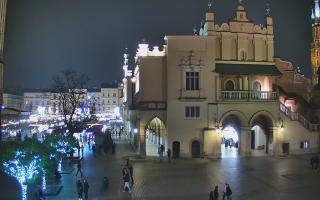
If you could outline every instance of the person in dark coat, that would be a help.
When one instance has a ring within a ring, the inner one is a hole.
[[[131,163],[130,163],[128,159],[127,164],[126,166],[129,171],[130,179],[131,179],[131,183],[134,184],[133,173],[133,167]]]
[[[209,196],[209,200],[214,200],[214,192],[212,191],[210,191]]]
[[[219,198],[218,185],[217,187],[216,185],[213,193],[215,194],[213,194],[214,198],[212,199],[216,200],[220,199]]]
[[[229,184],[226,184],[226,194],[227,200],[231,200],[232,198],[231,199],[232,193],[232,191]]]
[[[78,180],[77,182],[77,186],[78,198],[81,199],[83,198],[83,185],[81,181],[82,180]]]
[[[81,163],[79,159],[77,166],[77,170],[76,175],[77,176],[80,171],[81,178],[83,175],[81,168]]]
[[[171,149],[168,148],[167,153],[168,161],[171,162]]]
[[[83,187],[84,191],[83,189],[84,192],[85,200],[88,200],[88,191],[90,186],[89,185],[86,179],[85,179],[83,183]]]
[[[314,161],[315,169],[318,169],[319,167],[319,157],[317,156],[315,156]]]
[[[312,156],[310,162],[312,169],[314,169],[315,161],[314,157],[315,158],[316,157]]]
[[[116,145],[114,141],[112,144],[112,154],[115,154]]]

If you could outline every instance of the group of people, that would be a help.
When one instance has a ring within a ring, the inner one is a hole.
[[[227,139],[223,137],[222,140],[222,144],[224,144],[226,149],[227,148],[229,147],[231,149],[233,147],[238,148],[239,145],[238,142],[234,142],[234,140],[232,138],[228,139]]]
[[[223,190],[223,194],[222,199],[225,200],[225,199],[227,200],[231,200],[232,198],[232,191],[229,184],[227,183],[226,183]],[[218,186],[215,186],[215,187],[214,191],[210,191],[209,198],[209,200],[218,200],[219,198],[219,191]]]
[[[83,200],[83,194],[84,196],[84,200],[88,200],[88,196],[89,188],[90,187],[88,181],[85,179],[80,180],[80,178],[77,182],[76,187],[77,187],[78,197],[79,200]]]
[[[313,169],[317,170],[319,167],[319,158],[316,154],[315,156],[312,156],[311,159],[310,163],[312,168]]]
[[[131,189],[134,183],[133,174],[133,167],[131,163],[129,157],[126,162],[126,165],[123,167],[122,172],[123,186],[124,184],[123,188],[123,192],[129,191],[127,192],[131,193],[132,190]]]
[[[159,159],[161,163],[164,159],[164,156],[165,148],[163,144],[161,144],[158,149]],[[172,157],[171,153],[171,149],[168,148],[167,151],[167,157],[169,162],[171,162],[171,155]]]

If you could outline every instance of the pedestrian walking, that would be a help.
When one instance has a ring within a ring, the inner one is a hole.
[[[165,146],[161,144],[159,147],[159,151],[158,149],[159,153],[158,151],[159,155],[159,159],[161,163],[163,159],[164,147]]]
[[[80,179],[77,181],[76,187],[77,185],[78,199],[81,200],[83,199],[83,185]]]
[[[82,144],[80,148],[81,148],[81,156],[83,160],[84,158],[84,145]]]
[[[317,170],[319,167],[319,157],[317,156],[315,156],[314,161],[315,169]]]
[[[312,169],[314,169],[315,165],[315,156],[312,156],[310,162]]]
[[[83,185],[85,200],[88,200],[88,191],[90,186],[89,185],[89,184],[85,178],[83,184]]]
[[[130,194],[131,192],[131,190],[129,182],[130,182],[130,177],[129,173],[125,168],[124,173],[124,178],[123,176],[124,184],[123,192],[127,191],[126,190],[127,188]]]
[[[132,185],[134,184],[133,173],[133,167],[128,158],[127,163],[127,168],[129,171],[130,178]]]
[[[112,144],[112,154],[115,154],[116,145],[114,141]]]
[[[226,194],[227,200],[232,200],[232,191],[229,184],[226,184]]]
[[[90,137],[87,142],[88,146],[88,149],[91,150],[91,148]]]
[[[213,196],[214,194],[214,200],[218,200],[219,199],[219,195],[218,186],[215,186],[214,192]]]
[[[167,153],[168,161],[171,162],[171,150],[172,149],[168,148]]]
[[[223,198],[221,199],[225,200],[227,187],[227,183],[226,183],[223,190]]]
[[[214,200],[214,192],[212,191],[210,191],[209,196],[209,200]]]
[[[83,174],[81,168],[81,164],[80,159],[77,164],[77,168],[76,177],[80,171],[80,173],[82,178]]]

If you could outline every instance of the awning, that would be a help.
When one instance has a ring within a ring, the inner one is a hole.
[[[215,70],[217,73],[229,75],[255,75],[274,76],[280,76],[282,75],[275,65],[269,65],[249,64],[232,64],[220,63],[216,63],[216,70]]]

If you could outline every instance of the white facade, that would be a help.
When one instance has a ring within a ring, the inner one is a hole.
[[[137,53],[133,74],[128,73],[127,55],[125,55],[124,71],[125,75],[123,81],[124,87],[124,118],[127,122],[127,129],[134,138],[141,155],[151,155],[160,144],[172,150],[174,156],[191,157],[207,156],[213,158],[220,158],[223,154],[221,146],[225,128],[232,127],[237,132],[238,142],[235,146],[239,155],[254,155],[259,148],[264,154],[275,155],[281,155],[293,153],[308,153],[318,151],[319,143],[318,125],[311,123],[302,117],[294,118],[301,115],[289,113],[285,107],[281,107],[277,82],[282,75],[274,61],[274,48],[273,21],[268,9],[265,20],[265,25],[257,25],[248,19],[246,10],[243,4],[239,4],[235,12],[235,18],[221,25],[215,24],[214,14],[211,10],[206,13],[206,21],[200,31],[194,35],[176,36],[165,36],[165,45],[162,51],[150,50],[148,44],[140,44]],[[309,145],[301,146],[305,142]]]
[[[101,88],[101,112],[104,113],[108,114],[112,114],[116,111],[114,110],[120,107],[119,106],[120,91],[118,87],[113,87],[115,88],[109,87],[111,88]]]

